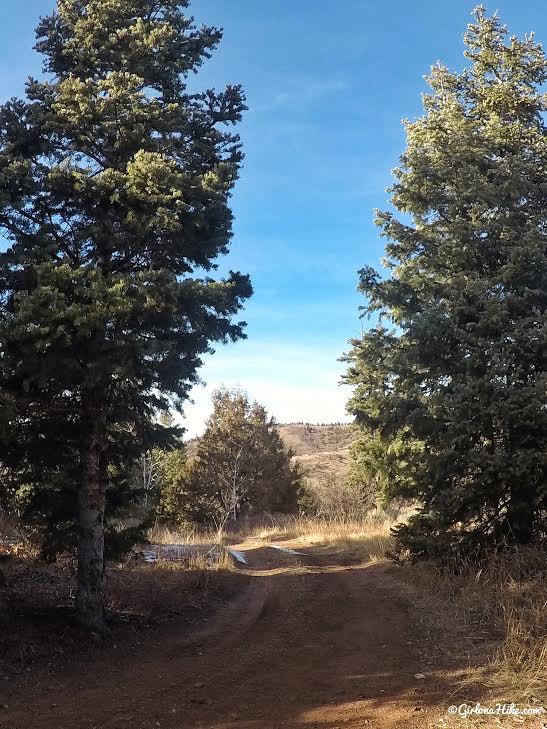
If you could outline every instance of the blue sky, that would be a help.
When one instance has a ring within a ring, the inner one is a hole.
[[[208,386],[196,388],[185,419],[190,435],[200,432],[209,409],[210,390],[220,384],[241,386],[267,406],[279,421],[327,422],[344,419],[348,391],[338,384],[343,367],[337,359],[347,347],[347,341],[362,330],[357,311],[362,299],[356,292],[357,270],[365,264],[379,266],[384,246],[372,221],[374,208],[387,206],[386,188],[404,144],[401,119],[419,116],[425,73],[437,59],[458,70],[464,63],[462,37],[474,3],[461,0],[383,0],[290,0],[195,0],[191,9],[197,20],[224,27],[225,37],[217,53],[200,72],[196,81],[205,87],[239,82],[244,86],[250,108],[240,128],[246,154],[245,165],[233,199],[235,233],[228,265],[251,274],[256,292],[242,316],[248,321],[247,341],[219,348],[200,373]],[[32,50],[36,20],[53,8],[54,0],[2,0],[0,7],[0,98],[22,94],[26,76],[40,72],[41,59]],[[539,41],[547,42],[547,16],[540,0],[504,0],[488,7],[491,12],[498,9],[511,32],[520,35],[534,29]]]

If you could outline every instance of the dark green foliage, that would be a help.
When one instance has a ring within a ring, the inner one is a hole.
[[[541,87],[547,79],[547,62],[540,46],[529,36],[524,41],[509,37],[497,17],[489,18],[479,7],[464,39],[470,67],[459,75],[435,65],[429,78],[431,93],[424,97],[425,116],[406,125],[407,145],[391,191],[393,204],[403,217],[380,211],[376,220],[388,242],[386,249],[390,276],[385,279],[369,267],[361,271],[360,290],[368,297],[367,313],[380,313],[380,323],[353,344],[347,380],[356,386],[350,407],[363,429],[365,441],[359,458],[376,477],[387,497],[401,496],[415,499],[422,509],[398,534],[399,547],[418,557],[445,554],[449,548],[476,553],[487,545],[530,542],[545,530],[547,503],[547,199],[545,195],[547,160],[546,100]]]
[[[73,547],[83,508],[100,531],[106,497],[106,518],[118,513],[126,483],[124,472],[143,450],[172,441],[176,430],[157,424],[157,414],[184,404],[210,342],[234,340],[243,335],[242,324],[231,321],[252,289],[246,276],[236,273],[215,281],[202,273],[214,269],[217,257],[228,252],[233,217],[227,204],[242,160],[239,138],[231,129],[245,108],[240,87],[191,94],[185,81],[214,50],[222,35],[216,28],[196,28],[180,0],[59,0],[56,12],[39,22],[37,48],[44,56],[46,81],[29,80],[25,100],[12,100],[0,107],[0,227],[12,244],[0,260],[0,391],[15,411],[0,414],[0,436],[3,421],[9,420],[9,438],[0,438],[0,461],[11,467],[25,504],[24,516],[56,536],[48,548]],[[89,527],[79,528],[79,540],[89,537]]]
[[[273,420],[262,405],[250,402],[246,394],[237,390],[219,389],[213,396],[213,412],[208,421],[206,431],[199,441],[196,457],[190,465],[186,477],[177,483],[183,498],[179,500],[179,519],[222,527],[229,520],[236,521],[240,513],[253,514],[267,512],[293,513],[297,510],[300,484],[300,476],[297,466],[291,463],[292,454],[286,450]]]
[[[156,459],[157,467],[157,480],[149,507],[154,520],[173,524],[180,521],[180,515],[184,510],[187,499],[188,477],[190,467],[184,447],[180,446],[172,450],[166,451],[156,449],[153,455]]]

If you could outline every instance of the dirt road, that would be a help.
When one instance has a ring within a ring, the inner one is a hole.
[[[398,591],[389,566],[354,564],[342,555],[315,549],[298,556],[256,544],[238,546],[246,552],[248,565],[244,567],[248,587],[201,628],[190,633],[170,627],[163,636],[145,641],[138,656],[80,666],[72,675],[59,676],[29,692],[15,692],[0,714],[0,728],[5,729],[214,729],[358,728],[427,727],[447,709],[451,688],[444,672],[429,669]]]

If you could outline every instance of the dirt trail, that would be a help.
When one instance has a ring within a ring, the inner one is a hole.
[[[248,586],[238,599],[225,606],[203,629],[189,633],[169,628],[166,635],[144,640],[139,656],[78,666],[78,672],[55,679],[24,693],[16,691],[9,699],[9,707],[0,712],[0,729],[206,729],[284,729],[294,727],[313,727],[317,729],[356,728],[427,727],[446,710],[450,689],[439,671],[421,680],[414,678],[417,673],[427,674],[412,625],[399,599],[389,566],[345,564],[340,555],[313,550],[299,556],[254,544],[238,546],[246,552]]]

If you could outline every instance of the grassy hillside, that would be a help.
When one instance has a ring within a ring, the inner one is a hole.
[[[313,484],[322,484],[334,481],[343,481],[348,472],[350,461],[350,446],[355,438],[355,432],[351,425],[343,424],[313,425],[307,424],[283,424],[278,426],[280,434],[287,447],[295,453],[295,459],[300,465],[306,478]]]
[[[350,459],[349,448],[356,436],[352,426],[347,424],[331,424],[321,425],[298,423],[296,424],[282,424],[278,425],[279,432],[287,448],[294,452],[295,458],[301,466],[305,477],[313,483],[326,483],[334,479],[343,480],[348,472]],[[192,457],[196,455],[199,439],[195,438],[186,443],[188,456]]]
[[[280,424],[277,428],[287,447],[294,451],[297,456],[301,456],[324,452],[335,452],[347,449],[355,437],[355,433],[351,425],[343,424],[312,425],[308,424]]]

